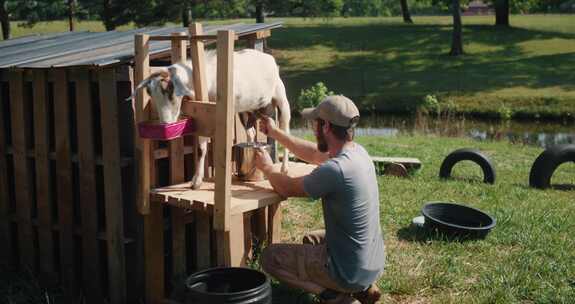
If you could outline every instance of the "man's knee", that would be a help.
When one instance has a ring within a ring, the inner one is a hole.
[[[277,268],[274,257],[275,249],[274,245],[272,244],[263,249],[261,256],[260,263],[262,268],[266,273],[270,274],[274,271],[273,270]]]

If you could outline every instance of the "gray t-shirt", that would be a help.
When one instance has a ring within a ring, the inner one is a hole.
[[[376,280],[384,268],[385,260],[384,243],[380,226],[379,194],[375,169],[371,159],[366,150],[360,145],[356,143],[341,150],[338,155],[326,161],[304,178],[304,190],[312,198],[322,198],[329,261],[328,265],[331,276],[344,287],[351,290],[363,290]]]

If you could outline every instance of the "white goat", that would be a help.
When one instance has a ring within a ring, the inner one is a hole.
[[[289,133],[289,125],[291,113],[283,82],[279,76],[279,70],[274,58],[270,55],[251,49],[245,49],[234,53],[234,61],[233,71],[235,110],[241,116],[243,125],[246,129],[248,141],[253,142],[255,138],[255,113],[270,115],[277,106],[279,112],[279,126],[284,132]],[[131,98],[133,98],[138,90],[145,87],[157,109],[160,121],[166,123],[177,121],[183,96],[188,96],[195,101],[193,74],[193,67],[190,60],[185,63],[176,63],[159,72],[154,73],[140,83]],[[208,51],[205,55],[205,75],[207,84],[209,100],[217,100],[217,56],[215,51]],[[200,188],[204,175],[204,167],[208,138],[199,137],[199,144],[200,152],[196,166],[196,171],[192,180],[192,189]],[[286,172],[289,152],[285,149],[281,171]]]

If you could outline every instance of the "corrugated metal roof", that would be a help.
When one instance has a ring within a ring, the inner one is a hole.
[[[188,32],[185,27],[166,27],[164,28],[145,28],[119,32],[115,31],[105,32],[71,32],[43,35],[28,36],[0,42],[0,68],[16,67],[21,68],[43,68],[81,66],[104,66],[132,61],[134,54],[134,35],[138,33],[145,33],[151,35],[168,35],[175,32]],[[237,35],[242,36],[257,32],[257,31],[281,27],[281,22],[253,24],[213,25],[204,27],[204,34],[215,34],[219,30],[234,30]],[[170,51],[170,41],[150,41],[150,54],[154,55]]]

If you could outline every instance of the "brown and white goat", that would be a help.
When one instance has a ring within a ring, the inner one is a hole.
[[[277,107],[279,114],[279,127],[285,132],[289,134],[289,124],[291,117],[290,106],[286,94],[285,87],[279,75],[279,69],[274,58],[270,55],[251,49],[245,49],[234,53],[234,61],[233,71],[235,110],[242,118],[242,123],[246,129],[248,141],[252,143],[255,139],[255,122],[254,113],[262,113],[269,114]],[[185,95],[195,100],[193,76],[193,67],[191,61],[183,63],[176,63],[159,72],[154,73],[140,83],[131,98],[133,98],[138,90],[145,87],[152,99],[161,122],[166,123],[175,122],[179,118],[182,99]],[[209,100],[217,100],[217,57],[215,51],[208,51],[205,55],[205,75],[207,84]],[[201,185],[204,175],[204,167],[208,138],[199,137],[199,144],[200,152],[196,166],[196,171],[192,181],[192,188],[197,189]],[[282,171],[287,173],[287,164],[289,152],[286,148],[283,159]]]

